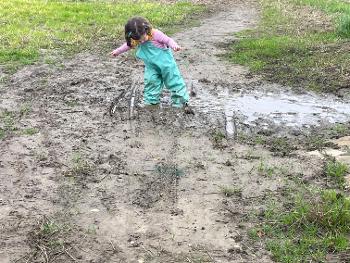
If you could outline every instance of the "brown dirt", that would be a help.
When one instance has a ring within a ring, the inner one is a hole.
[[[182,111],[166,107],[159,109],[145,109],[138,106],[142,96],[142,66],[129,56],[114,59],[88,53],[82,53],[60,65],[38,65],[26,67],[13,75],[5,87],[1,89],[0,111],[13,113],[12,128],[0,142],[0,262],[248,262],[271,262],[270,254],[260,244],[250,243],[246,230],[252,225],[255,211],[263,208],[265,199],[278,193],[285,185],[285,177],[301,174],[307,178],[320,170],[320,160],[313,157],[297,157],[281,158],[260,147],[244,145],[222,137],[225,119],[218,113],[195,110],[196,115],[186,115]],[[175,35],[175,39],[187,49],[176,56],[187,82],[213,93],[222,87],[253,89],[261,80],[246,77],[248,72],[244,67],[226,64],[217,57],[223,50],[217,44],[233,40],[232,33],[252,26],[258,15],[253,7],[241,4],[231,4],[230,9],[203,20],[200,26]],[[261,169],[262,163],[288,173],[277,172],[270,176]],[[235,187],[235,194],[229,198],[222,193],[223,186]],[[39,132],[32,135],[24,135],[21,131],[27,128],[37,128]],[[23,115],[23,105],[30,105],[30,111]],[[130,107],[130,99],[135,98],[135,107]],[[110,105],[115,106],[115,112],[110,116]]]

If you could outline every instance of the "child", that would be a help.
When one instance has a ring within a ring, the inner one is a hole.
[[[125,35],[126,43],[116,49],[111,53],[113,56],[117,56],[133,48],[136,48],[136,57],[144,61],[145,65],[144,80],[145,84],[144,91],[144,105],[158,105],[160,102],[160,97],[164,84],[171,92],[172,105],[175,107],[181,107],[185,106],[186,113],[189,109],[187,105],[189,97],[186,86],[177,66],[170,48],[175,51],[181,50],[181,47],[172,39],[159,30],[153,29],[151,24],[144,18],[140,17],[134,17],[127,22],[125,26]]]

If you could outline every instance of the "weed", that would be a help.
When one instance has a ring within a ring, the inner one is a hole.
[[[0,140],[4,138],[6,135],[5,130],[0,128]]]
[[[333,126],[332,126],[330,130],[330,136],[333,138],[337,138],[345,136],[349,134],[349,127],[347,125],[343,124],[337,124]]]
[[[8,81],[9,77],[5,75],[3,76],[0,75],[0,84],[6,83]],[[0,86],[0,89],[3,89],[4,87],[5,86]]]
[[[162,176],[166,175],[171,176],[173,176],[177,178],[180,177],[184,176],[185,174],[184,170],[179,168],[176,164],[158,164],[160,165],[156,165],[155,169],[158,174]]]
[[[323,149],[326,145],[327,142],[326,141],[325,137],[322,135],[309,135],[304,142],[307,150],[311,151],[312,150],[319,150]]]
[[[259,157],[254,150],[250,148],[249,148],[247,152],[243,155],[242,156],[241,158],[248,160],[256,160],[260,159],[260,155]]]
[[[267,176],[272,177],[272,176],[275,172],[275,167],[271,166],[269,166],[262,161],[261,161],[257,169],[260,174],[264,176]]]
[[[19,111],[20,117],[24,117],[28,115],[32,110],[31,105],[29,104],[23,104],[20,109],[20,113]]]
[[[254,143],[258,145],[264,145],[266,143],[266,139],[264,137],[260,136],[256,136],[254,139]]]
[[[38,162],[42,162],[48,160],[49,158],[47,153],[43,152],[36,152],[35,154],[35,158]]]
[[[87,233],[91,235],[96,235],[97,233],[97,226],[94,224],[90,224],[92,225],[89,225],[87,229]]]
[[[225,140],[226,142],[226,137],[224,133],[220,131],[214,131],[212,134],[212,139],[214,147],[215,148],[224,148],[226,147]]]
[[[0,113],[0,139],[2,139],[6,137],[9,133],[10,134],[18,129],[17,128],[15,125],[15,116],[14,112],[8,111],[5,110],[4,112]]]
[[[21,131],[23,133],[21,134],[28,135],[33,135],[38,133],[40,131],[36,128],[27,128]]]
[[[325,175],[330,177],[334,178],[339,185],[339,186],[343,187],[345,182],[345,180],[344,176],[348,173],[349,169],[347,165],[345,164],[335,160],[330,160],[332,161],[328,161],[325,166]]]
[[[65,101],[65,104],[69,107],[75,107],[79,105],[79,104],[78,100],[68,100],[70,101]]]
[[[295,148],[292,144],[288,138],[284,137],[276,137],[278,138],[273,138],[269,140],[267,145],[271,151],[278,155],[284,156],[288,156]]]
[[[259,228],[252,228],[248,230],[248,236],[253,240],[257,240],[261,239],[264,235],[264,232]]]
[[[51,220],[49,220],[45,222],[41,225],[41,234],[44,235],[52,235],[60,230],[61,226],[59,225],[55,222]]]
[[[9,131],[14,131],[18,128],[15,127],[15,116],[14,112],[8,111],[4,111],[0,116],[0,118],[3,124],[4,130]]]
[[[70,169],[64,173],[65,176],[70,177],[76,177],[87,176],[91,174],[93,170],[93,166],[86,160],[83,157],[80,153],[75,153],[72,158],[72,164]]]
[[[235,195],[236,196],[241,196],[242,194],[242,189],[240,188],[229,186],[220,186],[220,190],[222,194],[223,194],[227,197],[230,197]]]
[[[40,262],[44,259],[45,262],[51,262],[52,255],[61,255],[60,258],[62,262],[66,262],[72,258],[66,253],[67,249],[70,249],[72,240],[69,239],[72,235],[72,229],[69,225],[65,224],[60,224],[55,220],[46,218],[40,222],[30,234],[28,242],[31,250],[25,257],[27,262]]]

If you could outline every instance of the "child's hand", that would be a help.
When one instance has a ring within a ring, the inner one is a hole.
[[[115,50],[110,53],[110,54],[115,57],[119,55],[117,50]]]
[[[181,50],[182,48],[180,46],[176,46],[172,48],[174,49],[173,50],[176,52]]]

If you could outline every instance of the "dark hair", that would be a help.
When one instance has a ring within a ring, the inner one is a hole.
[[[131,47],[131,39],[138,40],[145,34],[150,35],[151,35],[152,31],[152,26],[148,20],[142,17],[134,17],[129,20],[128,21],[125,26],[125,38],[128,46]]]

